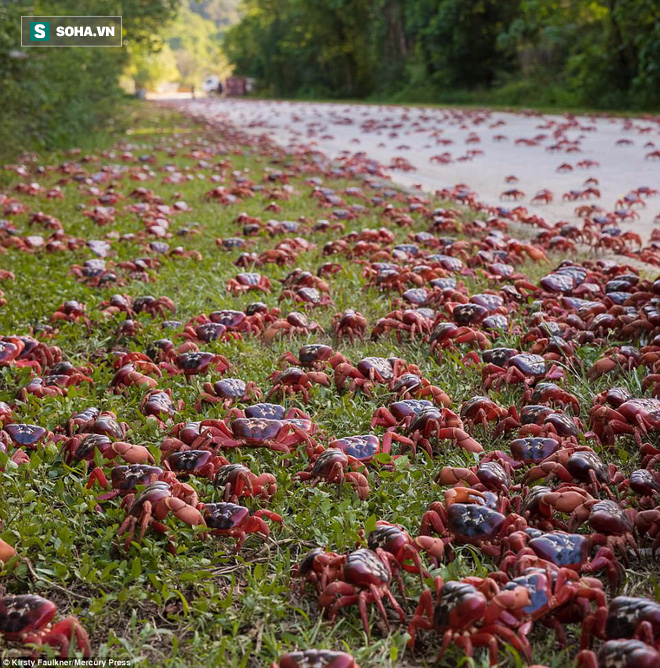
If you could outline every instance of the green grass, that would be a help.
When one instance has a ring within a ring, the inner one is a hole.
[[[15,546],[19,554],[1,573],[6,593],[38,593],[57,602],[61,615],[76,614],[90,634],[96,657],[133,658],[139,665],[264,666],[294,648],[325,647],[350,650],[364,667],[432,664],[439,644],[431,635],[419,643],[414,659],[406,650],[406,629],[396,627],[387,635],[372,612],[373,640],[368,645],[356,607],[343,610],[334,626],[322,620],[312,591],[302,595],[291,587],[291,566],[314,545],[342,552],[356,547],[360,530],[380,519],[400,523],[416,535],[423,511],[443,494],[433,480],[442,465],[468,466],[475,458],[452,447],[432,462],[422,454],[413,462],[402,460],[391,470],[375,467],[370,498],[361,502],[351,488],[321,485],[313,490],[292,478],[308,465],[306,455],[283,457],[267,451],[242,449],[227,455],[257,471],[270,471],[277,476],[278,492],[269,507],[284,517],[283,530],[274,530],[268,542],[252,535],[238,556],[230,540],[214,537],[202,541],[191,528],[168,518],[177,546],[176,557],[166,552],[167,540],[152,531],[125,553],[115,535],[125,515],[117,500],[103,503],[103,513],[96,511],[96,490],[86,490],[86,465],[66,466],[55,443],[50,443],[21,468],[8,463],[0,474],[0,537]],[[31,211],[42,210],[59,218],[70,236],[99,240],[114,232],[135,234],[135,240],[112,241],[115,262],[145,256],[149,240],[138,217],[124,209],[135,201],[125,196],[140,185],[153,189],[168,204],[184,198],[193,211],[171,216],[171,244],[202,252],[203,260],[163,257],[151,283],[129,281],[125,285],[91,289],[68,274],[70,265],[92,257],[89,251],[22,253],[12,250],[0,256],[0,267],[14,271],[17,280],[1,283],[8,303],[0,311],[0,332],[27,335],[67,299],[83,301],[94,327],[89,332],[82,323],[60,323],[58,334],[47,342],[61,347],[65,358],[79,365],[95,360],[94,384],[70,389],[67,397],[33,398],[15,404],[16,421],[38,424],[60,432],[71,414],[91,405],[114,412],[131,427],[125,440],[147,446],[158,460],[163,431],[138,411],[143,391],[134,387],[122,394],[110,393],[112,349],[143,351],[150,341],[175,334],[161,326],[161,319],[138,315],[142,329],[134,339],[116,339],[120,318],[105,318],[98,305],[116,292],[173,297],[179,321],[220,308],[241,308],[258,298],[275,307],[279,289],[269,295],[236,297],[226,293],[225,282],[239,271],[232,263],[240,253],[219,251],[214,239],[241,234],[235,218],[241,211],[266,219],[315,221],[328,215],[310,195],[309,176],[322,176],[324,184],[339,191],[356,183],[321,175],[312,164],[264,145],[260,148],[222,129],[208,129],[155,105],[128,109],[127,133],[112,140],[102,136],[93,150],[98,160],[80,164],[88,175],[107,165],[122,165],[124,172],[110,181],[125,198],[117,202],[117,222],[99,228],[81,213],[93,200],[85,185],[66,178],[63,201],[22,197]],[[235,344],[214,342],[200,347],[227,356],[234,365],[229,375],[255,381],[265,392],[280,355],[309,341],[329,343],[355,362],[366,355],[397,356],[419,364],[426,377],[443,388],[453,399],[453,408],[481,391],[480,374],[462,365],[459,354],[445,354],[441,361],[429,355],[428,345],[409,342],[399,345],[394,337],[352,345],[340,344],[329,334],[332,315],[350,306],[362,311],[372,325],[392,308],[393,294],[363,289],[362,265],[344,261],[345,271],[329,278],[334,305],[310,312],[327,333],[289,342],[281,339],[269,347],[250,336]],[[367,433],[374,409],[392,399],[382,387],[370,398],[316,387],[310,403],[292,402],[310,413],[329,437]],[[293,191],[280,214],[264,213],[268,192],[227,207],[202,198],[205,192],[228,181],[235,169],[261,185],[266,168],[286,172]],[[179,375],[159,382],[186,404],[175,421],[222,417],[225,412],[207,404],[201,417],[194,409],[195,399],[211,375],[186,381]],[[541,629],[532,634],[535,661],[559,667],[575,655],[577,627],[572,629],[569,650],[559,650],[553,636]],[[436,571],[448,579],[489,572],[494,564],[469,547],[459,547],[456,559]],[[0,400],[14,403],[17,391],[29,380],[28,369],[0,368]],[[582,373],[568,381],[586,415],[594,394],[609,386],[606,378],[589,384]],[[642,564],[633,564],[625,583],[627,593],[652,593],[658,581]],[[337,233],[306,234],[318,247],[300,256],[295,266],[314,270],[325,260],[320,251]],[[125,150],[156,157],[152,177],[139,183],[128,176],[140,163],[119,160]],[[82,156],[49,156],[46,175],[32,174],[28,180],[51,186],[64,176],[53,167]],[[367,206],[362,216],[346,224],[347,231],[384,225],[379,208]],[[633,467],[635,446],[622,440],[617,450],[601,453],[606,460]],[[482,651],[472,663],[451,649],[440,665],[488,665]],[[164,184],[164,165],[173,165],[195,178],[179,184]],[[406,613],[412,614],[421,589],[418,578],[407,577]],[[203,501],[219,501],[219,494],[208,481],[191,481]],[[520,387],[491,395],[505,407],[522,399]],[[476,430],[488,450],[506,447],[507,440]],[[22,234],[41,234],[23,214],[12,219]],[[275,284],[292,269],[268,265],[261,269]],[[429,224],[416,213],[414,228],[395,229],[399,241]],[[271,248],[279,239],[260,236],[252,240],[251,252]],[[585,369],[600,355],[600,350],[583,348],[577,353]],[[483,276],[466,279],[473,293],[489,286]],[[547,268],[530,264],[520,268],[538,278]],[[640,376],[632,373],[622,380],[639,392]],[[503,663],[520,666],[520,659],[505,650]],[[0,649],[8,657],[22,654],[16,644]],[[184,226],[201,232],[196,236],[175,236]],[[519,345],[517,336],[505,335],[501,345]],[[367,203],[349,196],[348,203]],[[12,173],[9,186],[20,182]]]

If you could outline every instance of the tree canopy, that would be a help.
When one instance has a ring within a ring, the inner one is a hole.
[[[463,99],[465,91],[491,91],[493,101],[640,108],[660,105],[660,4],[655,0],[242,0],[240,22],[228,31],[225,47],[238,73],[260,79],[265,91],[278,96],[368,97],[376,96],[428,101]]]
[[[80,13],[80,3],[42,0],[25,1],[11,0],[0,4],[0,85],[3,101],[0,111],[0,150],[6,155],[18,150],[64,146],[73,144],[91,130],[113,119],[113,104],[122,97],[117,81],[133,54],[144,53],[159,48],[162,43],[158,35],[163,26],[175,15],[179,0],[91,0],[85,4],[85,15],[122,15],[124,48],[56,48],[20,49],[20,15],[50,16],[55,15],[75,15]]]

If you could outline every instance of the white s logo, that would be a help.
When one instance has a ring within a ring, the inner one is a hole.
[[[45,32],[45,25],[43,24],[38,24],[34,26],[35,37],[39,39],[44,39],[46,35]]]

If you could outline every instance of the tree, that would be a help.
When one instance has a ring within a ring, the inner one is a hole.
[[[176,57],[168,44],[164,44],[156,51],[149,51],[139,50],[133,56],[130,64],[126,71],[133,78],[136,89],[143,88],[149,90],[154,90],[162,83],[176,81],[179,77],[179,70]]]
[[[240,5],[241,21],[227,32],[225,43],[227,54],[238,73],[259,79],[264,89],[276,95],[359,97],[411,89],[422,91],[426,100],[464,90],[487,90],[499,87],[505,100],[517,86],[517,102],[547,102],[555,99],[565,103],[607,106],[659,104],[660,90],[660,3],[653,0],[245,0]]]
[[[209,18],[205,17],[195,2],[187,2],[183,1],[176,19],[167,30],[166,39],[173,52],[178,72],[176,79],[187,85],[199,85],[208,74],[215,74],[223,77],[229,74],[230,68],[222,49],[221,34],[215,22]],[[196,7],[200,11],[193,11]]]
[[[113,112],[122,94],[117,82],[131,54],[141,49],[148,50],[159,41],[157,35],[175,10],[179,0],[125,0],[119,1],[91,0],[85,4],[85,12],[90,15],[123,15],[125,49],[111,48],[85,48],[21,49],[18,27],[21,14],[48,15],[79,14],[80,2],[35,0],[29,4],[13,0],[0,4],[0,88],[3,100],[0,110],[0,150],[5,157],[22,150],[52,148],[74,144],[95,129],[114,120]]]

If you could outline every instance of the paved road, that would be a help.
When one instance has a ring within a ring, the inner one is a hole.
[[[249,132],[268,135],[283,146],[310,145],[332,158],[344,151],[363,151],[370,157],[386,165],[395,157],[405,158],[416,171],[390,170],[393,179],[404,185],[420,184],[429,191],[464,183],[474,190],[483,202],[511,206],[500,198],[503,191],[515,188],[525,194],[519,202],[551,222],[562,220],[577,221],[574,208],[585,201],[563,201],[564,194],[572,190],[584,191],[586,179],[597,179],[601,197],[587,201],[610,211],[615,210],[617,199],[642,186],[660,190],[660,118],[636,119],[555,116],[454,110],[435,108],[309,103],[224,99],[178,101],[192,111],[228,121]],[[648,198],[646,208],[635,207],[640,219],[622,224],[625,229],[636,231],[648,240],[654,227],[653,219],[660,214],[660,196]],[[541,189],[549,189],[555,198],[551,204],[532,204],[531,199]],[[517,176],[517,183],[505,183],[506,176]],[[658,160],[646,158],[652,152],[658,152]],[[577,167],[582,161],[592,161],[589,167]],[[563,164],[570,166],[561,173],[556,170]]]

